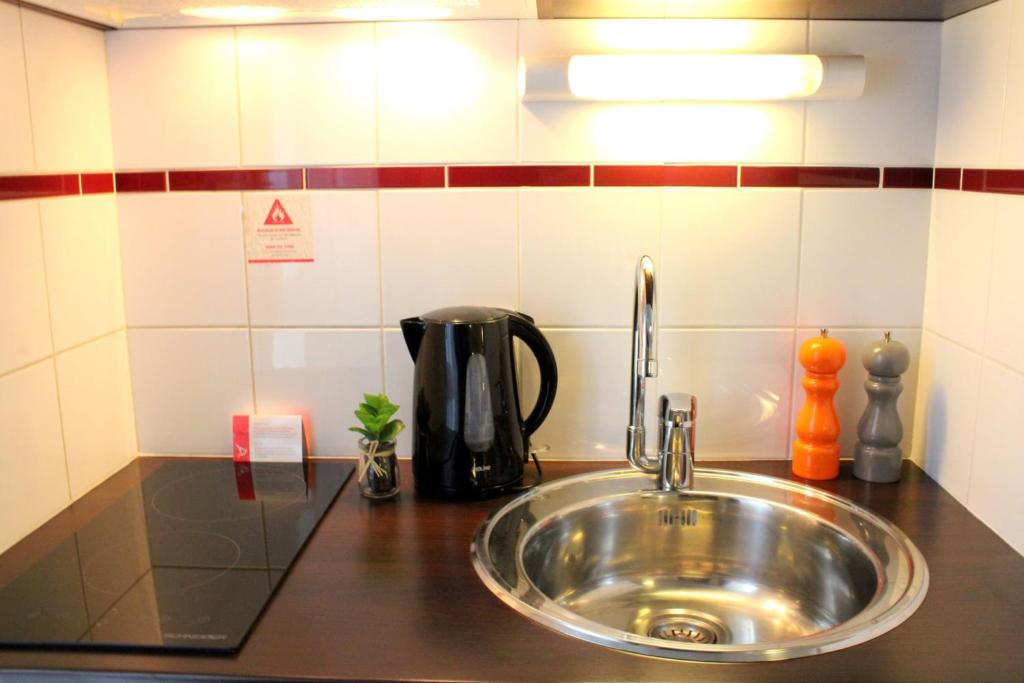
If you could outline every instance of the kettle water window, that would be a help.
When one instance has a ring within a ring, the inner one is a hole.
[[[485,357],[479,353],[472,353],[467,361],[465,388],[465,408],[463,428],[463,438],[467,446],[474,452],[484,452],[492,446],[494,439],[494,423],[491,402],[491,394]]]

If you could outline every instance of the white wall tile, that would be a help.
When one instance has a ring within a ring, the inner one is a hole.
[[[679,190],[665,190],[658,291],[661,326],[791,326],[795,321],[800,219],[800,190]],[[621,288],[623,294],[631,294],[626,283]]]
[[[247,323],[243,245],[240,196],[236,193],[174,193],[158,194],[120,195],[118,202],[127,322],[129,326],[243,325]]]
[[[139,450],[144,453],[195,454],[232,454],[231,416],[235,414],[249,414],[253,412],[248,331],[244,330],[179,330],[129,330],[128,339]]]
[[[399,410],[395,416],[403,421],[407,427],[399,436],[396,451],[400,457],[412,457],[412,445],[411,430],[414,423],[412,410],[413,402],[414,364],[400,330],[385,330],[383,334],[385,391],[392,403],[399,405]]]
[[[810,21],[810,53],[826,55],[865,55],[866,73],[864,94],[856,100],[836,101],[812,101],[807,103],[806,163],[847,164],[931,165],[934,153],[941,46],[941,22]]]
[[[1001,0],[946,21],[942,24],[942,56],[935,160],[937,166],[993,167],[999,162],[1012,7],[1010,0]]]
[[[40,200],[40,214],[47,269],[47,277],[54,343],[58,351],[124,326],[124,307],[122,291],[116,203],[112,195],[95,195]]]
[[[469,22],[430,22],[384,23],[378,25],[379,152],[382,163],[515,161],[516,157],[517,58],[515,21],[473,21]]]
[[[437,308],[458,305],[482,305],[516,308],[518,279],[516,235],[516,190],[480,191],[406,191],[380,192],[380,213],[384,325],[395,326],[401,318],[422,314]]]
[[[311,426],[313,455],[352,455],[358,453],[359,435],[347,429],[357,423],[353,413],[361,401],[364,393],[382,392],[381,334],[379,330],[351,331],[329,330],[254,330],[253,346],[257,412],[261,414],[301,414],[309,419]]]
[[[19,6],[3,2],[0,6],[0,64],[5,65],[0,71],[0,90],[4,95],[0,100],[0,120],[5,123],[0,129],[0,173],[10,173],[30,171],[35,168],[31,125]]]
[[[53,362],[47,360],[0,379],[0,550],[6,549],[57,513],[70,502],[69,497]]]
[[[985,337],[985,350],[987,355],[1024,373],[1024,271],[1019,263],[1024,250],[1024,197],[1001,196],[997,201],[997,207],[988,302],[988,310]]]
[[[112,167],[111,122],[107,95],[108,87],[104,45],[104,32],[29,10],[22,10],[22,19],[37,170],[108,169]]]
[[[815,190],[804,193],[798,322],[801,326],[818,327],[826,326],[915,327],[921,325],[927,254],[930,190],[867,190],[861,191]]]
[[[696,451],[698,460],[723,459],[777,459],[787,457],[791,392],[793,332],[789,330],[669,330],[662,329],[658,341],[659,374],[656,385],[657,393],[684,392],[696,395],[698,404]]]
[[[235,166],[240,164],[234,28],[201,28],[197,29],[129,30],[112,32],[106,36],[115,162],[118,168],[149,168]]]
[[[78,498],[126,464],[135,457],[135,429],[126,338],[124,332],[118,332],[56,356],[57,378],[61,401],[60,405],[72,498]]]
[[[52,352],[43,251],[38,219],[38,210],[36,201],[21,200],[0,202],[0,269],[0,293],[5,303],[0,313],[3,332],[0,336],[0,374],[43,358]]]
[[[558,368],[559,380],[553,407],[544,422],[531,438],[531,445],[536,448],[551,447],[540,457],[550,459],[590,459],[625,460],[625,446],[629,401],[629,357],[631,340],[629,330],[563,330],[543,329],[543,333],[553,349]],[[522,354],[522,409],[527,414],[532,408],[539,389],[539,376],[529,351]],[[650,395],[656,393],[649,383]]]
[[[922,340],[914,424],[913,459],[931,476],[962,503],[967,501],[969,479],[975,450],[974,438],[982,364],[982,358],[968,349],[925,331]]]
[[[663,105],[664,124],[666,128],[665,159],[671,162],[736,162],[766,164],[798,164],[802,162],[804,135],[804,102],[762,102],[757,104],[743,103],[692,103]],[[802,48],[794,48],[786,51],[802,52]]]
[[[925,327],[975,350],[981,350],[984,342],[995,217],[997,196],[979,193],[936,191],[933,195],[932,221],[928,252],[928,271],[925,304]]]
[[[1002,124],[1002,144],[1000,152],[1001,166],[1012,168],[1024,168],[1024,137],[1020,133],[1020,123],[1024,118],[1024,3],[1020,0],[1012,0],[1013,5],[1010,44],[1010,52],[1005,90],[1005,103]]]
[[[658,189],[623,190],[617,189],[575,189],[571,190],[521,190],[520,195],[520,230],[522,274],[521,309],[543,326],[630,326],[632,318],[636,260],[645,253],[657,259],[661,196]]]
[[[333,163],[373,163],[376,159],[376,102],[374,24],[320,24],[243,27],[238,28],[239,90],[242,165],[326,164]]]
[[[667,157],[665,130],[666,110],[659,104],[614,104],[543,102],[521,103],[521,123],[520,148],[522,161],[540,163],[577,162],[664,162]]]
[[[729,104],[698,103],[661,105],[635,104],[525,103],[520,104],[521,133],[520,140],[521,159],[525,161],[699,161],[798,162],[802,160],[804,104],[781,102],[752,104],[737,103]],[[520,56],[538,56],[593,52],[639,52],[693,50],[705,52],[803,52],[806,45],[806,21],[632,20],[520,21]]]
[[[376,192],[309,192],[312,211],[314,263],[268,263],[247,265],[252,324],[262,326],[296,325],[341,326],[380,325],[380,310]]]
[[[858,424],[867,404],[867,395],[863,385],[869,375],[862,364],[862,353],[873,343],[882,339],[885,329],[853,329],[829,328],[830,337],[837,339],[844,344],[848,359],[838,375],[840,386],[834,398],[834,403],[840,424],[839,446],[841,458],[853,458]],[[912,450],[914,421],[921,337],[921,329],[892,329],[893,338],[906,345],[910,353],[911,364],[902,377],[903,391],[898,399],[897,408],[903,428],[904,435],[901,445],[904,457],[910,458]],[[790,416],[790,454],[792,443],[796,440],[795,424],[798,413],[806,400],[806,394],[801,384],[806,371],[799,362],[798,355],[794,353],[793,400]],[[819,329],[797,329],[796,351],[805,340],[819,334]]]
[[[978,420],[967,502],[969,508],[1020,553],[1024,553],[1024,498],[1019,489],[1024,479],[1024,458],[1020,447],[1024,440],[1024,423],[1020,419],[1020,408],[1024,403],[1024,377],[986,361],[982,369],[980,393],[978,399]]]

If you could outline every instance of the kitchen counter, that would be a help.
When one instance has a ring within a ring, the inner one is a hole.
[[[468,548],[476,527],[501,500],[455,504],[419,498],[413,492],[409,462],[403,462],[403,492],[396,502],[372,502],[362,499],[353,480],[346,485],[237,655],[130,654],[0,649],[0,672],[10,674],[23,669],[91,672],[375,680],[612,680],[793,681],[797,680],[932,681],[1024,681],[1024,560],[913,463],[905,462],[901,484],[871,484],[854,479],[847,462],[837,480],[815,485],[858,502],[896,523],[922,551],[930,566],[930,587],[923,605],[907,622],[877,639],[843,651],[783,662],[726,664],[668,661],[615,651],[552,632],[513,611],[485,588],[470,565]],[[24,562],[111,502],[127,487],[160,466],[163,458],[148,458],[135,461],[13,549],[5,559]],[[788,461],[704,462],[700,465],[763,473],[788,478]],[[547,479],[626,463],[545,463]]]

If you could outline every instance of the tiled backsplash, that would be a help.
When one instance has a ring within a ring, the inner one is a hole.
[[[0,74],[10,126],[0,130],[0,177],[0,199],[0,211],[22,212],[16,237],[41,265],[47,225],[71,226],[80,214],[119,234],[46,259],[44,279],[65,278],[48,289],[20,255],[0,281],[25,295],[4,313],[5,321],[31,339],[0,351],[0,404],[14,406],[10,446],[0,430],[0,474],[38,483],[69,480],[75,497],[77,461],[113,468],[132,450],[101,441],[131,431],[132,405],[124,377],[129,356],[138,448],[145,453],[228,453],[231,413],[301,411],[312,415],[315,455],[353,453],[356,439],[346,429],[360,393],[384,388],[407,414],[412,369],[397,320],[455,302],[508,306],[535,316],[555,350],[560,368],[559,397],[534,443],[551,445],[547,457],[623,458],[633,268],[639,253],[657,259],[661,320],[659,389],[692,391],[701,399],[699,458],[778,458],[788,454],[802,371],[795,359],[799,342],[827,325],[850,349],[838,401],[848,456],[864,401],[859,351],[888,328],[919,355],[933,196],[997,201],[994,196],[931,190],[941,53],[948,28],[928,23],[804,21],[508,21],[280,26],[97,32],[0,3],[0,54],[17,66]],[[633,104],[519,103],[516,88],[517,57],[557,52],[677,50],[864,53],[869,87],[858,101],[709,104]],[[243,253],[242,206],[247,192],[310,197],[315,248],[314,263],[248,264]],[[1020,177],[1003,174],[1005,159],[945,154],[933,182],[972,190],[1021,188]],[[3,532],[12,541],[68,500],[65,491],[26,520]],[[910,451],[917,366],[914,362],[901,403]],[[63,370],[65,353],[105,376],[90,382]],[[119,266],[93,253],[120,243]],[[535,382],[526,357],[523,392],[530,396]],[[46,369],[56,367],[57,381],[40,388]],[[52,194],[107,193],[117,194],[38,199]],[[107,290],[112,277],[125,296]]]
[[[1024,172],[1004,169],[1024,168],[1024,1],[1002,0],[943,23],[942,72],[936,157],[937,163],[994,169],[989,171],[963,170],[963,188],[988,193],[935,191],[933,195],[924,322],[916,416],[914,457],[932,476],[1019,551],[1024,553],[1024,452],[1024,420],[1024,270],[1024,197],[997,193],[1009,190],[1021,194]]]
[[[116,199],[108,193],[0,202],[0,294],[4,300],[0,321],[0,547],[4,549],[128,462],[136,452],[123,306]],[[0,175],[38,173],[49,177],[29,184],[44,195],[100,191],[89,170],[112,168],[109,114],[104,93],[107,89],[103,33],[0,2],[0,122]],[[26,183],[24,177],[0,185],[0,198]]]

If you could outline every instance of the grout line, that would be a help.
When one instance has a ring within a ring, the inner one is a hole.
[[[1009,22],[1007,40],[1007,49],[1004,63],[1005,67],[1002,85],[1000,109],[999,144],[998,148],[999,152],[996,161],[1000,166],[1004,159],[1007,123],[1006,118],[1006,107],[1007,93],[1009,89],[1009,83],[1011,76],[1010,67],[1012,63],[1014,30],[1018,10],[1020,6],[1020,2],[1012,2],[1009,8]]]
[[[248,325],[130,325],[125,327],[129,331],[243,331],[249,329]]]
[[[133,430],[133,450],[137,456],[138,451],[139,437],[139,423],[138,412],[135,408],[135,387],[132,360],[132,355],[130,351],[128,335],[128,311],[123,263],[125,263],[121,227],[120,202],[117,201],[116,192],[116,176],[112,175],[112,181],[115,185],[115,191],[113,195],[117,224],[115,228],[118,246],[118,262],[119,278],[121,286],[121,304],[123,316],[123,321],[120,331],[124,331],[125,339],[124,351],[127,359],[129,394],[129,402],[132,411],[131,418]]]
[[[988,320],[990,320],[991,308],[991,300],[992,282],[991,273],[996,251],[996,232],[998,228],[1000,204],[1003,202],[1000,199],[996,198],[991,200],[994,204],[993,210],[991,216],[991,237],[992,243],[990,247],[988,262],[984,271],[988,274],[986,285],[984,308],[986,324],[982,330],[981,354],[986,356],[985,351],[988,341]]]
[[[379,190],[374,192],[376,213],[375,228],[377,251],[377,274],[378,310],[378,324],[376,328],[378,331],[381,368],[380,378],[382,391],[387,393],[387,356],[385,343],[384,326],[384,288],[382,230],[381,205],[381,194]]]
[[[53,356],[58,356],[81,348],[92,343],[117,334],[126,329],[125,327],[121,326],[104,333],[95,336],[80,342],[71,345],[59,350],[55,350]]]
[[[807,161],[807,149],[809,108],[809,104],[807,100],[803,101],[802,114],[801,149],[801,163],[806,165]],[[811,22],[808,18],[805,22],[804,52],[809,54],[811,42]]]
[[[789,359],[791,364],[790,373],[790,387],[794,386],[797,376],[799,363],[797,361],[800,313],[800,293],[802,262],[802,245],[804,221],[804,212],[805,192],[801,190],[799,201],[799,219],[797,227],[798,233],[796,256],[796,283],[794,297],[794,322],[792,344]],[[794,390],[786,410],[787,458],[792,459],[792,447],[791,438],[794,422],[795,404],[798,398]]]
[[[232,27],[235,85],[236,117],[236,123],[238,150],[238,167],[242,168],[243,147],[241,118],[242,114],[241,89],[241,72],[238,27]],[[168,184],[168,190],[170,190],[169,183]]]
[[[514,96],[512,99],[515,109],[515,159],[518,164],[523,162],[522,148],[522,104],[518,86],[520,74],[519,74],[521,55],[521,20],[517,19],[516,24],[515,46],[516,52],[515,66],[516,72],[513,80],[514,86],[513,85]]]
[[[987,362],[999,368],[1024,378],[1024,369],[1017,369],[999,360],[987,355],[982,351],[978,351],[930,327],[923,327],[921,332],[930,334],[971,354],[984,362]]]
[[[68,458],[67,437],[64,425],[64,417],[61,399],[60,384],[56,366],[56,347],[53,330],[53,312],[51,302],[49,275],[49,268],[46,256],[45,241],[43,227],[43,221],[40,202],[36,201],[39,246],[42,259],[44,279],[44,286],[47,304],[48,323],[51,346],[51,352],[48,359],[51,365],[53,375],[55,394],[58,410],[59,429],[61,433],[65,470],[67,495],[69,502],[73,500],[70,478],[70,467]]]
[[[38,155],[36,149],[36,138],[35,123],[33,115],[32,98],[28,68],[29,60],[27,54],[27,47],[25,37],[23,14],[25,10],[19,5],[17,6],[19,29],[19,37],[21,41],[22,54],[23,58],[23,69],[25,81],[26,94],[28,102],[28,116],[30,127],[29,133],[31,142],[30,146],[32,155],[32,165],[34,170],[38,170]]]
[[[251,317],[250,287],[249,283],[250,275],[250,270],[246,246],[245,231],[245,211],[241,195],[238,198],[241,217],[241,231],[243,266],[243,280],[246,314],[246,324],[245,328],[248,340],[251,397],[252,401],[252,409],[254,414],[258,414],[256,394],[255,363],[253,332]]]
[[[26,363],[22,364],[0,373],[0,380],[3,380],[13,375],[46,361],[47,360],[54,357],[52,353],[34,359]]]
[[[975,400],[972,406],[974,423],[971,431],[970,448],[967,464],[967,474],[966,478],[963,504],[967,506],[969,497],[970,485],[973,473],[973,465],[975,454],[975,448],[977,440],[979,419],[978,410],[982,382],[984,374],[984,366],[986,361],[1010,371],[1019,376],[1024,376],[1024,374],[989,358],[982,352],[975,351],[959,342],[928,328],[923,328],[926,332],[969,353],[981,361],[981,367],[979,371],[978,383],[975,387]],[[922,334],[922,346],[924,343],[924,335]]]
[[[514,243],[516,266],[516,311],[523,311],[522,289],[523,291],[523,271],[522,224],[522,209],[521,204],[524,196],[521,191],[518,187],[516,190],[515,213],[515,245]]]
[[[380,98],[380,66],[379,21],[372,24],[373,30],[373,60],[374,82],[374,158],[375,164],[379,165],[381,160],[380,145],[381,131],[380,118],[381,107]]]

